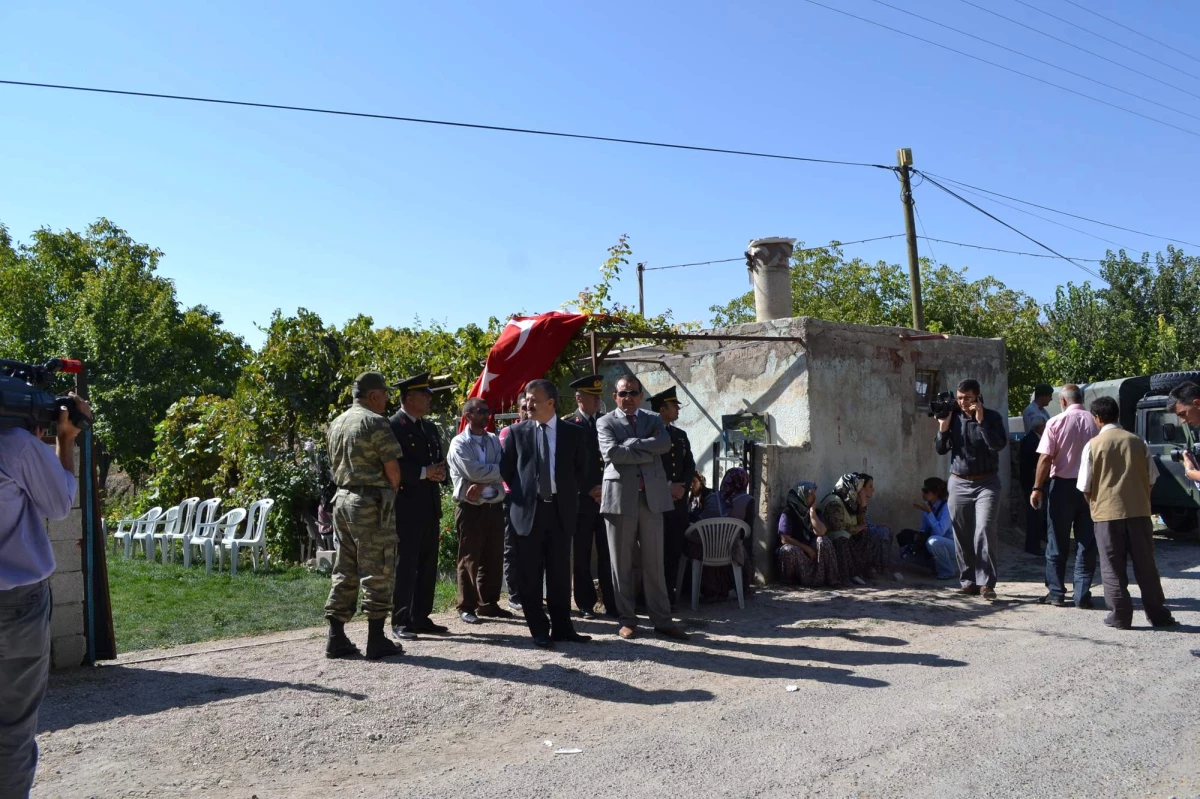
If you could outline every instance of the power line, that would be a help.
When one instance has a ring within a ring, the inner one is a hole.
[[[933,177],[966,188],[992,195],[1083,221],[1148,237],[1200,248],[1200,244],[1192,243],[1175,237],[1153,234],[1060,210],[989,190],[954,179],[932,173],[925,173]]]
[[[5,80],[0,80],[0,84],[27,87],[202,103],[372,119],[481,130],[604,142],[792,161],[864,167],[892,170],[890,166],[868,163],[805,157],[749,151],[584,134],[401,116],[385,114],[289,105],[114,89]]]
[[[943,23],[881,0],[871,0],[875,3],[905,14],[953,32],[976,40],[1073,76],[1179,114],[1198,120],[1200,116],[1187,112],[1089,76],[1058,65],[1007,46]]]
[[[813,0],[803,0],[810,4],[893,32],[936,47],[1058,89],[1179,131],[1200,138],[1200,132],[1179,126],[1172,123],[1108,101],[1016,69],[917,35],[851,13]]]
[[[1057,259],[1059,256],[1042,253],[1033,253],[973,244],[941,239],[924,236],[919,236],[920,239],[950,245],[1013,255],[1040,258]],[[1070,257],[1072,261],[1092,263],[1103,263],[1104,259],[1093,259]]]
[[[938,241],[927,236],[927,231],[924,225],[916,202],[914,200],[913,205],[913,209],[921,229],[923,235],[919,237],[927,241]],[[937,260],[936,253],[934,252],[932,247],[930,247],[930,256],[935,261]]]
[[[1195,75],[1166,62],[1130,47],[1116,40],[1107,37],[1069,20],[1051,13],[1022,0],[1013,0],[1016,2],[1031,9],[1103,40],[1142,57],[1197,80],[1200,80],[1200,76]]]
[[[926,179],[935,186],[955,198],[1052,254],[1064,260],[1097,279],[1107,283],[1102,276],[1078,262],[1067,257],[1004,221],[943,185],[926,174]]]
[[[1033,32],[1131,72],[1193,97],[1200,99],[1200,94],[1191,91],[1098,53],[1067,40],[1051,34],[1040,29],[999,13],[991,9],[968,0],[959,0],[965,4],[1015,25]]]
[[[889,235],[845,242],[834,240],[828,245],[806,248],[792,251],[794,255],[852,245],[903,237],[906,234],[893,234]],[[743,256],[736,258],[677,264],[658,267],[647,267],[642,270],[645,272],[717,264],[737,262],[743,262],[747,259]]]
[[[1063,0],[1066,2],[1112,24],[1122,28],[1144,38],[1153,43],[1166,48],[1200,63],[1200,59],[1188,53],[1147,35],[1141,32],[1115,20],[1105,16],[1072,0]]]

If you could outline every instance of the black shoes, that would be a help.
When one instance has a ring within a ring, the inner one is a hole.
[[[468,624],[477,625],[482,623],[479,617],[474,613],[469,611],[460,613],[460,617],[463,622]]]
[[[533,641],[536,646],[543,649],[554,649],[554,641],[548,636],[540,635],[542,636],[534,636]]]
[[[1036,600],[1037,604],[1050,605],[1057,607],[1070,607],[1071,603],[1067,600],[1065,596],[1048,593]]]
[[[1131,629],[1131,624],[1119,622],[1111,612],[1104,618],[1104,624],[1114,629],[1127,630]]]
[[[408,640],[418,640],[418,634],[409,626],[405,626],[393,625],[391,628],[394,636],[399,639]]]
[[[515,618],[513,613],[497,606],[486,607],[488,608],[481,607],[475,612],[475,616],[487,618],[494,618],[511,619]]]
[[[1162,620],[1151,622],[1152,627],[1159,628],[1178,626],[1179,622],[1172,616],[1169,616]]]
[[[552,634],[551,641],[561,642],[582,643],[592,641],[592,636],[577,633],[573,632],[561,634]]]
[[[335,659],[360,656],[361,652],[345,635],[343,622],[329,619],[329,631],[325,655],[328,659]]]
[[[685,631],[678,627],[672,626],[664,626],[660,627],[655,627],[655,632],[664,637],[682,641],[690,640],[690,636]]]
[[[403,647],[388,639],[384,632],[384,626],[385,618],[368,619],[368,639],[365,658],[373,660],[400,655],[404,653]]]
[[[448,627],[434,623],[432,620],[427,619],[422,622],[411,626],[417,633],[421,633],[441,635],[448,634],[450,631]]]
[[[1081,609],[1094,609],[1095,605],[1092,597],[1090,594],[1086,594],[1077,602],[1077,607]]]
[[[580,617],[585,620],[593,620],[597,619],[597,615],[591,610],[580,610],[579,613]]]

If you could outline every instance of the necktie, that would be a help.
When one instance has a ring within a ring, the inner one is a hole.
[[[539,423],[540,435],[538,446],[539,455],[538,462],[538,488],[539,498],[546,502],[552,498],[552,489],[550,469],[550,453],[547,429],[548,425],[544,423]]]

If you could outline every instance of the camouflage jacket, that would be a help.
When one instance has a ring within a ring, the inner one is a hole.
[[[384,472],[384,463],[402,458],[403,452],[386,418],[355,402],[350,408],[331,422],[327,431],[327,444],[331,470],[334,481],[339,488],[362,487],[392,488]]]

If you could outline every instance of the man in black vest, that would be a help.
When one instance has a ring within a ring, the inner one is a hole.
[[[685,542],[684,536],[688,526],[688,490],[695,472],[695,461],[687,434],[673,425],[679,416],[681,405],[677,398],[676,386],[672,386],[650,397],[651,409],[661,416],[671,440],[671,449],[660,457],[669,482],[674,508],[663,515],[663,535],[664,569],[668,592],[672,603],[676,601],[675,590],[680,558],[684,552]]]
[[[592,552],[594,544],[597,555],[597,570],[606,615],[615,618],[617,614],[605,525],[599,512],[604,464],[599,448],[595,422],[602,409],[601,395],[603,388],[603,379],[598,375],[588,375],[569,384],[575,390],[576,412],[562,418],[581,427],[586,431],[587,467],[584,480],[580,484],[578,521],[573,543],[574,599],[583,619],[594,619],[597,596],[592,576]]]
[[[400,639],[415,640],[418,633],[446,634],[450,629],[431,620],[437,576],[438,545],[441,514],[441,486],[448,481],[443,446],[438,428],[424,417],[430,412],[432,401],[429,373],[423,373],[399,382],[396,386],[401,392],[401,409],[389,421],[403,452],[399,460],[402,480],[396,499],[397,563],[393,600],[392,631]]]
[[[536,379],[526,385],[530,419],[512,426],[504,444],[499,470],[509,489],[509,517],[513,532],[514,560],[526,620],[535,644],[541,648],[553,648],[555,642],[587,642],[591,637],[575,633],[570,616],[570,551],[578,514],[578,496],[587,464],[586,436],[581,428],[556,418],[557,388],[548,380]],[[543,578],[545,579],[548,621],[541,602]]]

